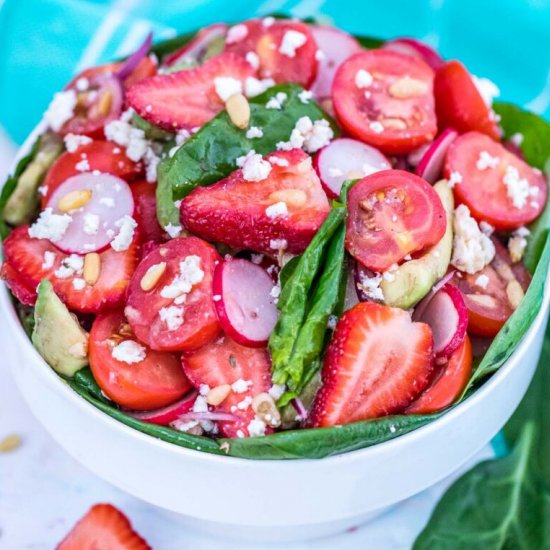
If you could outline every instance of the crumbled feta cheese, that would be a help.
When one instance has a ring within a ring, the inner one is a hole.
[[[520,147],[523,142],[524,138],[524,135],[520,133],[515,133],[510,137],[510,141],[515,145],[518,147]]]
[[[513,232],[514,237],[515,236],[522,237],[526,237],[530,235],[532,233],[531,232],[527,227],[523,226],[521,226]]]
[[[79,291],[83,290],[86,286],[86,282],[84,279],[80,278],[74,278],[72,282],[72,287],[73,285],[74,290]]]
[[[273,165],[281,167],[288,167],[289,163],[287,159],[286,159],[275,155],[268,158],[269,162]]]
[[[454,210],[453,223],[454,234],[453,247],[453,252],[451,264],[461,271],[473,274],[479,271],[491,262],[495,255],[495,250],[494,245],[490,238],[481,231],[476,221],[471,217],[469,209],[466,205],[460,205]]]
[[[184,143],[189,139],[190,135],[189,131],[185,130],[186,129],[181,129],[176,133],[175,137],[175,141],[178,146],[180,146]]]
[[[334,330],[336,327],[338,321],[338,317],[335,315],[330,315],[328,319],[327,326],[329,329]]]
[[[189,433],[195,433],[195,430],[200,430],[199,422],[194,420],[188,421],[182,421],[178,419],[170,424],[170,426],[179,431]]]
[[[157,169],[161,159],[159,155],[157,155],[152,147],[148,147],[143,160],[144,160],[146,167],[146,181],[150,183],[156,182],[157,178]]]
[[[286,93],[282,92],[278,92],[275,96],[271,97],[266,104],[266,108],[269,109],[281,109],[284,103],[288,97]]]
[[[355,78],[355,83],[358,88],[366,88],[372,85],[374,79],[371,73],[363,69],[357,71]]]
[[[252,381],[250,380],[245,380],[241,378],[241,379],[236,380],[232,385],[231,383],[231,388],[234,393],[241,394],[246,392],[251,385],[252,387]]]
[[[461,173],[460,173],[456,171],[452,171],[450,175],[448,182],[449,187],[452,189],[457,184],[461,183],[463,180]]]
[[[266,425],[263,421],[256,416],[247,426],[248,432],[250,437],[257,437],[265,435]]]
[[[298,95],[299,100],[304,104],[308,104],[313,97],[313,93],[309,90],[302,90]]]
[[[47,195],[48,191],[48,187],[47,185],[43,185],[38,187],[38,193],[43,197]]]
[[[249,139],[259,138],[263,137],[263,130],[257,126],[253,126],[248,129],[246,133],[246,137]]]
[[[269,175],[272,167],[269,161],[263,159],[261,155],[256,153],[253,149],[245,155],[237,158],[236,162],[238,167],[242,167],[243,180],[254,182],[265,180]]]
[[[88,235],[95,235],[98,233],[100,220],[99,216],[95,214],[91,213],[86,213],[83,218],[84,223],[83,226],[83,232]]]
[[[60,240],[64,235],[72,221],[72,217],[68,214],[53,214],[53,208],[49,207],[41,212],[37,220],[28,228],[28,233],[31,238],[42,239],[48,239],[54,243]]]
[[[248,396],[246,396],[243,400],[238,403],[237,404],[237,409],[242,410],[244,410],[243,411],[248,409],[252,403],[252,397]]]
[[[210,387],[208,384],[199,384],[199,394],[206,397],[211,388]]]
[[[273,286],[270,292],[270,296],[274,299],[274,303],[277,303],[281,293],[281,286],[279,282]]]
[[[512,262],[515,263],[519,262],[523,257],[526,248],[528,243],[526,237],[530,235],[530,231],[525,227],[523,226],[514,231],[508,242],[508,248]]]
[[[52,268],[55,262],[56,258],[56,254],[53,252],[49,251],[45,251],[44,253],[42,266],[42,270],[48,270]]]
[[[47,110],[44,115],[46,121],[52,130],[59,131],[65,123],[73,117],[75,108],[77,103],[77,97],[74,89],[69,89],[55,94]]]
[[[250,98],[259,95],[264,92],[275,84],[274,80],[270,78],[260,80],[254,77],[247,77],[245,81],[245,95]]]
[[[77,91],[82,92],[87,91],[89,88],[89,81],[86,77],[81,77],[77,79],[75,86]]]
[[[273,25],[275,21],[275,18],[271,16],[266,16],[262,21],[263,26],[267,28]]]
[[[175,225],[170,223],[164,227],[165,232],[172,238],[176,238],[179,237],[182,231],[182,226],[178,225]]]
[[[140,161],[146,153],[148,146],[148,141],[143,130],[135,128],[121,117],[121,119],[112,121],[107,124],[104,129],[105,136],[108,140],[116,143],[126,148],[126,156],[136,162]]]
[[[286,239],[271,239],[270,242],[270,248],[274,250],[284,250],[288,247],[288,243]]]
[[[241,23],[230,27],[227,33],[226,38],[226,44],[230,44],[242,41],[248,34],[248,27],[244,24]]]
[[[285,393],[286,389],[285,385],[273,384],[271,388],[268,390],[268,394],[276,401]]]
[[[169,307],[164,307],[159,310],[159,316],[161,321],[165,323],[169,331],[175,331],[183,325],[184,321],[184,308],[181,306],[167,306]]]
[[[318,49],[317,50],[315,53],[315,57],[317,61],[321,61],[325,59],[326,59],[326,55],[322,50]]]
[[[307,37],[305,34],[295,30],[287,30],[284,35],[279,48],[279,52],[287,57],[294,58],[296,54],[296,50],[303,46],[307,41]]]
[[[84,145],[91,143],[92,139],[87,136],[72,133],[68,133],[64,138],[64,142],[66,150],[71,153],[75,152],[78,148]]]
[[[225,102],[232,96],[236,94],[242,93],[243,90],[241,81],[238,80],[232,77],[215,77],[214,82],[215,90],[221,101]]]
[[[384,126],[378,121],[374,121],[369,124],[369,128],[374,132],[378,134],[382,133],[384,130]]]
[[[204,271],[200,269],[201,257],[194,255],[189,255],[184,260],[179,263],[179,272],[170,284],[163,287],[160,294],[163,298],[176,299],[183,295],[187,295],[192,290],[193,286],[201,282],[204,277]]]
[[[328,171],[329,176],[337,178],[338,177],[340,177],[344,175],[342,170],[338,168],[329,168]]]
[[[108,208],[114,208],[115,206],[115,202],[113,198],[111,197],[101,197],[99,201],[100,203]]]
[[[482,78],[472,75],[473,81],[477,89],[487,106],[491,107],[493,102],[494,98],[499,96],[500,92],[499,88],[490,80],[486,78]]]
[[[489,278],[486,274],[482,274],[477,277],[475,281],[475,285],[479,287],[479,288],[486,289],[489,283]]]
[[[378,273],[371,277],[366,276],[364,273],[360,273],[359,281],[357,284],[357,288],[363,292],[368,298],[377,301],[383,301],[384,299],[383,291],[380,287],[382,280],[382,275]]]
[[[130,364],[142,362],[146,357],[146,348],[134,340],[124,340],[112,348],[112,357],[117,360],[123,362]]]
[[[222,297],[222,296],[218,294],[214,294],[212,298],[214,302],[216,302],[221,301]]]
[[[126,215],[115,222],[115,226],[120,229],[118,233],[110,243],[111,247],[116,251],[123,251],[128,249],[134,237],[134,233],[138,223],[130,216]]]
[[[70,278],[76,274],[81,275],[84,266],[84,262],[83,257],[76,254],[71,254],[63,259],[60,266],[54,273],[57,278],[62,279]]]
[[[482,220],[479,224],[480,229],[485,235],[490,236],[494,233],[495,230],[493,226],[488,223]]]
[[[309,116],[304,116],[299,119],[292,131],[288,142],[277,142],[277,150],[289,150],[297,148],[302,148],[309,153],[313,153],[317,151],[328,144],[335,135],[327,120],[323,119],[312,122]]]
[[[491,156],[487,151],[484,150],[480,152],[479,158],[476,163],[477,170],[485,170],[488,168],[493,168],[497,167],[500,162],[500,158]]]
[[[272,219],[282,216],[288,216],[288,208],[285,202],[282,201],[275,203],[266,208],[265,212],[268,217]]]
[[[520,209],[525,206],[529,197],[538,195],[538,188],[530,186],[528,180],[520,177],[518,169],[514,166],[508,165],[502,182],[507,186],[507,196],[511,199],[513,206]]]
[[[250,64],[253,69],[257,70],[260,66],[260,59],[256,52],[252,51],[251,51],[247,53],[245,57],[246,61]]]
[[[75,169],[80,172],[85,172],[90,171],[90,166],[88,160],[85,158],[76,163],[75,165]]]
[[[264,255],[260,253],[256,254],[257,253],[252,253],[251,256],[251,260],[253,264],[259,265],[262,263],[264,256]]]

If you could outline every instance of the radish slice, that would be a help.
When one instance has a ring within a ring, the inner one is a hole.
[[[195,391],[192,391],[176,402],[168,406],[150,411],[125,411],[129,416],[148,423],[160,425],[168,425],[177,420],[183,415],[189,412],[192,408],[199,392]]]
[[[151,48],[152,44],[152,32],[150,32],[144,41],[138,49],[125,60],[123,64],[117,72],[116,75],[120,80],[123,80],[129,76],[134,70],[138,65],[143,58],[148,54]]]
[[[343,182],[347,179],[357,179],[373,173],[391,168],[389,161],[380,151],[362,142],[349,138],[338,138],[322,149],[315,155],[314,165],[327,196],[334,198],[338,198]]]
[[[442,174],[447,151],[452,142],[458,137],[458,132],[450,128],[446,128],[429,147],[419,162],[416,168],[416,174],[432,184],[435,184],[440,178]]]
[[[88,90],[84,94],[87,111],[86,118],[90,120],[99,120],[103,126],[114,120],[119,118],[124,105],[124,93],[121,81],[117,76],[103,74],[99,74],[91,77]],[[107,105],[109,105],[107,115],[102,111],[104,107],[102,99],[108,97]]]
[[[204,55],[210,43],[215,39],[219,37],[225,37],[228,27],[226,24],[219,23],[208,26],[201,30],[191,42],[178,50],[166,56],[163,60],[163,67],[171,67],[180,63],[189,62],[187,63],[199,62]]]
[[[465,339],[468,321],[467,307],[461,292],[458,288],[447,283],[430,299],[429,303],[425,308],[421,308],[421,316],[418,312],[418,308],[413,314],[413,320],[426,323],[431,327],[434,341],[434,354],[437,364],[444,364]]]
[[[310,27],[314,38],[319,48],[318,61],[318,70],[316,79],[311,88],[311,90],[316,98],[323,99],[331,96],[332,90],[332,85],[335,73],[339,66],[348,58],[355,53],[362,50],[361,46],[355,38],[342,30],[328,26],[311,25]]]
[[[436,51],[422,42],[412,38],[401,38],[389,41],[384,44],[383,48],[389,49],[407,55],[419,58],[425,61],[432,69],[437,70],[444,64],[444,61]]]
[[[226,334],[241,345],[249,347],[261,347],[266,344],[278,318],[278,311],[276,305],[277,292],[278,288],[270,276],[261,266],[244,259],[230,257],[217,266],[214,274],[213,285],[214,300],[220,323]]]
[[[126,216],[132,216],[134,209],[133,197],[129,186],[124,180],[109,174],[100,173],[96,175],[92,173],[83,173],[69,178],[58,187],[51,196],[47,204],[47,208],[52,208],[55,214],[66,213],[59,210],[60,201],[71,193],[80,191],[91,192],[91,198],[83,205],[73,210],[66,212],[72,219],[63,237],[54,243],[58,248],[67,253],[84,254],[105,249],[113,239],[120,231],[120,220]],[[86,162],[85,158],[80,162]]]

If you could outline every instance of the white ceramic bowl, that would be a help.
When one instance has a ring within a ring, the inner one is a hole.
[[[66,451],[95,474],[139,498],[177,514],[180,521],[211,533],[257,540],[294,540],[325,535],[356,525],[370,516],[429,487],[457,470],[498,432],[517,407],[533,376],[541,350],[550,303],[550,290],[547,283],[543,304],[533,324],[514,353],[495,375],[469,399],[438,420],[406,435],[373,447],[321,460],[255,461],[200,453],[158,440],[127,427],[104,414],[73,392],[49,367],[34,349],[21,327],[5,288],[0,288],[0,314],[3,330],[9,331],[18,359],[12,366],[13,375],[22,394],[35,416]],[[35,137],[31,137],[21,150],[27,151]]]

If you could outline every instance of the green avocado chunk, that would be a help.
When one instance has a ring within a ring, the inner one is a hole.
[[[14,226],[21,225],[30,221],[35,212],[39,202],[38,189],[51,165],[63,151],[64,147],[61,138],[55,134],[48,132],[41,136],[39,145],[35,157],[32,159],[18,179],[15,189],[7,201],[3,214],[4,220],[8,223]]]
[[[383,279],[380,286],[384,296],[384,303],[390,306],[408,309],[420,301],[430,290],[436,281],[442,278],[447,271],[451,259],[453,239],[453,231],[452,227],[454,206],[453,193],[445,179],[435,184],[434,189],[440,198],[447,215],[447,224],[445,233],[440,241],[421,257],[404,263],[396,271],[392,272],[394,278],[390,281]]]
[[[42,280],[37,289],[37,301],[35,307],[35,324],[32,335],[32,342],[36,349],[49,365],[59,374],[70,378],[80,369],[88,364],[87,354],[88,342],[88,334],[80,325],[77,319],[67,308],[55,293],[51,284],[48,280]]]

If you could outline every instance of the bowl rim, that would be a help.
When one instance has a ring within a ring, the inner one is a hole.
[[[520,360],[538,333],[545,318],[550,305],[550,271],[548,269],[543,292],[543,301],[535,319],[508,359],[473,394],[440,417],[427,424],[398,437],[370,446],[319,459],[307,458],[283,459],[253,459],[210,453],[184,447],[156,438],[124,424],[108,415],[84,399],[67,384],[46,362],[35,348],[23,328],[16,312],[7,287],[3,282],[0,286],[0,313],[4,312],[8,323],[18,339],[15,344],[20,344],[42,367],[36,372],[51,389],[63,395],[66,400],[81,408],[83,413],[87,413],[96,418],[108,429],[118,430],[121,434],[141,440],[145,444],[156,446],[160,451],[176,453],[183,459],[209,461],[219,465],[245,464],[249,467],[265,469],[280,468],[294,469],[314,462],[318,466],[329,467],[334,463],[352,462],[395,450],[429,437],[453,422],[482,400],[507,378],[512,369],[520,367]],[[12,173],[18,161],[27,154],[35,140],[48,127],[43,119],[21,146],[10,167],[8,174]]]

